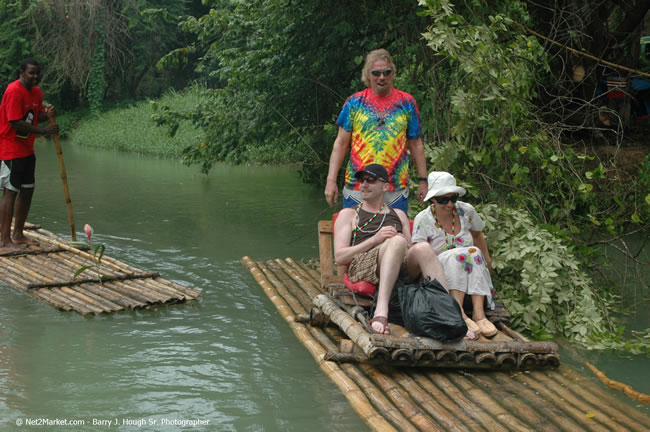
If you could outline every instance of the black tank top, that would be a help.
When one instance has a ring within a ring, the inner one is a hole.
[[[402,224],[399,217],[393,208],[389,207],[389,212],[387,213],[379,214],[366,226],[360,231],[356,229],[353,229],[351,240],[351,245],[359,244],[371,237],[384,226],[394,226],[399,233],[402,233]],[[357,224],[357,228],[362,226],[375,214],[373,213],[365,211],[362,207],[359,211],[359,220]],[[356,231],[356,239],[354,236]]]

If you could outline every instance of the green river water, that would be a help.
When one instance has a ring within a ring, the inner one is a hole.
[[[320,190],[301,183],[293,167],[216,167],[206,176],[177,162],[64,145],[64,153],[78,234],[86,223],[93,225],[96,241],[106,245],[106,254],[148,271],[159,271],[165,278],[203,290],[198,303],[149,310],[83,317],[79,314],[61,312],[1,283],[0,322],[0,430],[16,430],[21,420],[84,420],[85,426],[23,426],[20,430],[179,430],[185,420],[203,424],[193,430],[244,431],[342,431],[367,430],[335,385],[324,375],[239,260],[245,254],[258,261],[274,258],[317,258],[316,222],[331,215]],[[37,142],[37,186],[29,221],[69,238],[66,208],[53,143]],[[611,377],[631,384],[638,390],[650,393],[650,372],[646,358],[582,353]],[[637,327],[648,326],[648,309],[634,316]],[[97,425],[101,420],[113,422],[108,428]]]

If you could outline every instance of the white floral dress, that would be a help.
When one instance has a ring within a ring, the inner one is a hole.
[[[448,288],[464,292],[468,295],[485,295],[488,307],[493,310],[495,307],[493,298],[494,292],[489,270],[486,264],[481,250],[473,244],[473,239],[470,231],[482,231],[485,226],[485,222],[480,217],[472,205],[458,200],[456,207],[460,221],[460,227],[454,235],[446,233],[442,228],[437,227],[433,216],[430,207],[422,211],[414,219],[412,242],[428,242],[437,255],[443,267],[448,284]]]

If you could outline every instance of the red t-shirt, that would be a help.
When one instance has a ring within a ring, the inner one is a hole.
[[[17,80],[8,85],[3,97],[0,106],[0,160],[8,160],[30,156],[34,153],[33,145],[35,138],[35,134],[29,134],[26,136],[22,136],[11,126],[10,121],[24,120],[35,126],[38,124],[38,117],[39,113],[44,111],[42,104],[42,93],[39,87],[33,86],[30,92]]]

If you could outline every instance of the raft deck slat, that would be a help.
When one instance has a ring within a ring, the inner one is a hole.
[[[52,233],[36,226],[30,226],[34,229],[25,230],[25,235],[39,242],[40,246],[31,246],[24,251],[8,253],[0,256],[0,279],[10,286],[60,310],[77,312],[83,315],[88,314],[110,313],[126,309],[149,308],[164,304],[182,303],[194,300],[200,295],[201,291],[183,286],[163,278],[157,272],[145,272],[113,258],[106,256],[102,257],[100,269],[101,281],[92,267],[75,279],[73,276],[80,267],[95,264],[92,255],[67,243]]]
[[[381,431],[454,430],[464,431],[507,430],[589,431],[617,430],[646,431],[650,418],[630,404],[618,398],[593,377],[587,377],[566,366],[552,369],[510,372],[399,367],[368,362],[340,363],[326,360],[327,353],[338,349],[348,337],[337,327],[316,327],[295,320],[310,314],[311,310],[298,299],[312,292],[328,294],[320,285],[321,277],[315,267],[289,259],[256,262],[245,256],[242,261],[303,345],[308,349],[320,367],[336,384],[365,423],[373,430]]]

